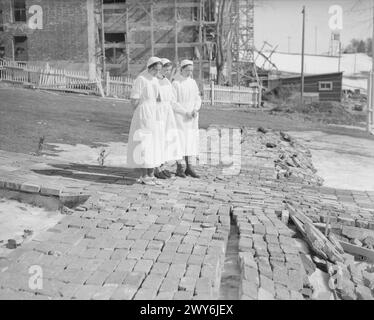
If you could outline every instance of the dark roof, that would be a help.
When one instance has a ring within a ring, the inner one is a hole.
[[[326,76],[330,75],[331,76],[341,75],[344,73],[342,72],[333,72],[335,73],[330,73],[314,74],[305,74],[304,77],[315,77]],[[296,79],[301,78],[301,77],[300,73],[299,75],[292,76],[280,77],[280,79]]]

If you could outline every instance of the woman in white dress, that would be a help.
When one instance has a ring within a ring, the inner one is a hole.
[[[159,83],[157,76],[161,72],[162,66],[161,59],[157,57],[151,57],[147,63],[147,71],[140,74],[134,82],[130,97],[134,108],[134,112],[131,123],[128,141],[127,160],[127,167],[140,169],[140,175],[139,182],[149,185],[153,185],[157,184],[154,175],[154,168],[160,166],[163,161],[163,156],[162,154],[158,114],[158,103],[161,101]]]
[[[163,64],[162,71],[158,78],[159,78],[161,102],[159,107],[160,117],[160,135],[162,146],[164,163],[171,161],[182,160],[182,151],[173,109],[180,110],[181,106],[177,103],[175,91],[169,79],[171,75],[172,68],[172,64],[169,59],[163,58],[161,60]],[[164,168],[162,164],[159,168],[155,168],[155,176],[160,179],[166,179],[171,177],[171,173]]]
[[[177,161],[177,170],[176,175],[185,178],[187,175],[195,178],[199,178],[199,176],[194,170],[192,164],[193,157],[198,156],[199,142],[198,117],[201,106],[201,99],[198,87],[195,80],[192,79],[193,71],[193,62],[190,60],[183,60],[181,63],[181,67],[180,74],[176,76],[172,84],[176,91],[178,104],[174,108],[174,112],[180,140],[182,151],[186,164],[186,170],[184,171],[181,161]]]

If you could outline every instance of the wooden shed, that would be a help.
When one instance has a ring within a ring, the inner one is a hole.
[[[342,86],[343,72],[339,72],[335,73],[331,73],[311,75],[304,75],[304,92],[308,94],[315,94],[319,96],[319,101],[336,101],[340,102],[342,97]],[[280,86],[293,85],[301,85],[301,76],[294,76],[290,77],[284,77],[280,79]]]

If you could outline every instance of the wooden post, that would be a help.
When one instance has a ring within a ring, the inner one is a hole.
[[[215,99],[214,94],[214,81],[211,81],[211,104],[213,107],[214,103],[214,97]]]
[[[109,96],[110,94],[110,73],[108,72],[106,72],[106,96]]]
[[[94,1],[92,0],[87,0],[86,4],[87,12],[87,23],[88,45],[88,57],[89,75],[89,79],[93,82],[96,78],[96,59],[95,55],[96,51],[95,36],[95,29],[96,31],[94,12]]]
[[[105,44],[105,36],[104,23],[105,25],[104,18],[104,0],[102,0],[101,5],[101,35],[102,41],[101,45],[102,53],[102,71],[103,77],[106,73],[106,63]]]
[[[369,72],[369,77],[367,95],[368,96],[367,101],[367,130],[369,133],[374,135],[374,0],[372,2],[373,6],[372,7],[372,12],[373,16],[372,18],[373,22],[372,37],[372,66],[370,74]]]
[[[130,43],[131,39],[130,34],[129,23],[128,19],[129,19],[128,11],[128,7],[126,7],[126,54],[127,74],[130,75]]]
[[[304,104],[304,64],[304,57],[305,39],[305,6],[303,6],[302,15],[303,13],[303,17],[302,34],[302,50],[301,67],[301,103]]]

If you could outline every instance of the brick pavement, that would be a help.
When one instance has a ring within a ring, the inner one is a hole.
[[[220,166],[199,166],[198,171],[203,177],[199,180],[174,178],[160,186],[145,186],[134,183],[133,178],[122,179],[128,172],[119,168],[111,170],[110,179],[104,175],[98,177],[93,173],[82,172],[83,167],[64,164],[53,158],[40,158],[0,151],[0,188],[4,188],[59,195],[61,199],[90,195],[86,202],[64,217],[57,225],[11,252],[5,259],[0,259],[0,299],[213,299],[217,299],[230,229],[230,215],[239,228],[239,255],[241,274],[239,293],[241,299],[304,299],[303,294],[310,286],[295,240],[295,232],[280,220],[286,208],[285,201],[290,200],[315,222],[325,222],[326,212],[331,212],[336,219],[334,231],[343,236],[343,225],[359,226],[373,231],[374,196],[373,192],[342,190],[323,187],[321,179],[316,176],[308,151],[296,142],[283,141],[277,132],[264,134],[249,129],[244,132],[241,159],[241,173],[235,176],[224,176]],[[43,290],[31,290],[29,284],[29,268],[34,264],[43,269]],[[276,148],[265,147],[269,141],[276,143]]]

